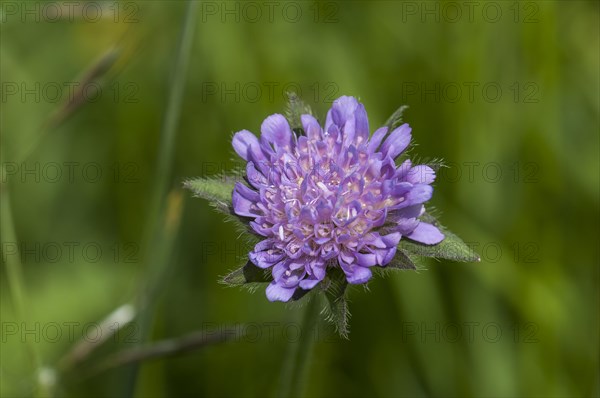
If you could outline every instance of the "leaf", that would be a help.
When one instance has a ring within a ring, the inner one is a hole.
[[[407,253],[400,250],[397,250],[396,254],[392,260],[386,266],[380,267],[382,266],[371,267],[372,272],[376,275],[384,277],[391,273],[401,271],[417,271],[422,270],[425,268],[421,265],[418,257]]]
[[[287,92],[288,99],[288,103],[286,109],[285,115],[292,129],[295,132],[300,135],[304,134],[303,126],[301,120],[301,115],[306,114],[312,115],[313,113],[310,107],[303,102],[294,92]]]
[[[313,290],[306,290],[301,288],[297,288],[293,295],[291,299],[291,301],[297,301],[305,297],[308,293],[312,291]]]
[[[235,178],[230,176],[225,176],[220,178],[199,178],[188,180],[184,182],[184,187],[192,191],[195,196],[208,200],[217,210],[227,213],[230,213],[232,194],[235,182]]]
[[[384,268],[392,269],[409,270],[417,270],[417,267],[413,261],[408,254],[401,251],[397,251],[396,255],[394,257],[391,262],[387,264]]]
[[[384,125],[388,127],[388,131],[390,132],[394,129],[402,124],[403,124],[403,119],[402,119],[404,111],[409,108],[408,105],[403,105],[394,112],[388,119]]]
[[[242,286],[252,284],[270,282],[272,279],[269,272],[254,265],[252,262],[248,261],[243,267],[233,271],[221,279],[221,283],[231,286]]]
[[[349,331],[348,328],[349,312],[346,297],[348,283],[342,270],[338,268],[331,268],[328,272],[328,278],[325,284],[325,295],[327,302],[327,306],[324,310],[328,321],[330,321],[335,327],[340,336],[347,339]]]
[[[422,221],[433,224],[438,227],[445,237],[438,245],[426,245],[413,241],[402,239],[398,246],[399,252],[408,255],[412,255],[429,257],[446,259],[459,262],[476,262],[480,261],[480,256],[460,238],[442,226],[434,217],[426,213],[421,218]]]

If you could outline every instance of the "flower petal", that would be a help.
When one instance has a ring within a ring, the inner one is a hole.
[[[386,246],[386,247],[390,248],[391,247],[396,247],[400,241],[401,237],[401,234],[397,232],[393,233],[392,233],[382,236],[382,240]]]
[[[343,127],[348,120],[354,117],[354,114],[359,104],[355,97],[348,96],[341,96],[333,102],[330,112],[330,121],[339,127]]]
[[[266,290],[266,295],[269,301],[273,302],[278,301],[286,302],[290,300],[294,293],[297,287],[292,288],[288,288],[281,286],[274,281],[269,284]]]
[[[417,218],[402,218],[397,221],[396,227],[395,225],[394,230],[399,232],[403,235],[407,235],[409,234],[417,227],[420,222]]]
[[[242,158],[247,161],[249,160],[249,156],[248,152],[250,147],[254,147],[259,150],[260,146],[257,137],[248,130],[243,130],[236,133],[233,138],[232,143],[234,149],[237,154]]]
[[[422,203],[428,201],[431,197],[433,192],[433,188],[429,185],[423,184],[417,184],[406,194],[405,199],[404,205],[412,205]]]
[[[384,249],[382,249],[374,250],[377,257],[377,264],[384,266],[390,262],[396,254],[397,249],[396,245],[392,247]]]
[[[354,113],[355,123],[354,121],[355,131],[354,139],[357,144],[366,143],[368,140],[370,132],[369,131],[368,117],[365,109],[363,105],[359,103]]]
[[[324,199],[319,199],[316,205],[317,217],[317,221],[322,222],[330,221],[331,220],[331,216],[333,212],[333,207],[330,202]]]
[[[381,147],[381,151],[384,155],[392,158],[396,158],[399,154],[405,150],[409,144],[411,139],[411,129],[408,124],[404,124],[392,131],[385,141]]]
[[[439,229],[431,224],[423,222],[420,222],[418,226],[415,228],[411,234],[407,235],[409,239],[429,245],[434,245],[440,243],[444,238],[444,236]]]
[[[330,110],[327,115],[325,127],[325,131],[329,131],[330,127],[337,126],[342,134],[342,141],[346,147],[358,140],[361,142],[366,142],[369,134],[368,127],[368,121],[366,113],[363,106],[353,97],[347,96],[343,96],[334,101]]]
[[[377,264],[377,258],[376,254],[372,253],[355,253],[356,261],[357,259],[357,264],[364,267],[368,267],[373,266]]]
[[[338,262],[346,276],[347,281],[352,284],[357,284],[364,283],[370,279],[372,275],[371,271],[366,267],[358,265],[355,255],[357,253],[351,253],[346,250],[341,252],[338,256]]]
[[[326,273],[326,265],[324,260],[320,259],[319,260],[313,261],[309,263],[309,265],[310,273],[316,278],[320,281],[321,280],[325,277]]]
[[[283,254],[281,250],[274,248],[272,240],[263,240],[256,245],[253,251],[250,252],[249,255],[250,260],[257,266],[261,268],[268,268],[273,266],[279,262],[283,258]]]
[[[410,171],[412,167],[412,163],[410,159],[406,159],[400,166],[399,165],[395,171],[394,178],[397,178],[403,181],[405,181],[408,173]]]
[[[252,229],[258,234],[266,237],[273,236],[273,232],[272,231],[273,225],[270,223],[268,223],[265,217],[257,217],[255,220],[250,222],[249,224]]]
[[[384,126],[376,130],[373,134],[368,144],[368,150],[371,154],[372,153],[376,152],[388,131],[388,127]]]
[[[267,180],[265,176],[260,172],[256,168],[253,162],[248,162],[246,166],[246,173],[248,180],[255,188],[259,188],[267,184]]]
[[[434,181],[436,177],[435,172],[432,168],[426,165],[417,165],[419,166],[412,167],[406,176],[407,181],[413,184],[430,184]]]
[[[266,118],[261,125],[261,141],[265,144],[271,144],[278,148],[282,148],[291,149],[293,142],[291,129],[287,120],[282,114],[275,114]]]
[[[361,284],[365,283],[372,277],[372,273],[370,269],[359,265],[354,265],[351,272],[349,273],[345,271],[348,283],[353,284]]]
[[[306,290],[311,289],[317,284],[323,280],[326,274],[326,265],[324,260],[318,259],[310,262],[306,264],[306,269],[308,274],[307,277],[300,281],[299,285],[301,288]]]
[[[232,204],[235,214],[246,217],[257,217],[261,213],[256,204],[260,199],[259,193],[251,189],[240,182],[236,182],[232,197]]]
[[[305,133],[308,139],[315,140],[320,140],[322,132],[321,128],[317,120],[313,116],[308,114],[303,114],[305,115],[301,115],[301,120],[303,127]]]
[[[395,222],[401,221],[403,219],[418,218],[424,211],[424,206],[421,204],[415,204],[417,205],[408,206],[401,209],[397,210],[390,214],[389,220]]]
[[[395,198],[398,198],[408,194],[408,193],[414,189],[413,185],[407,182],[403,182],[395,183],[390,180],[385,182],[382,191],[384,195],[390,195]]]
[[[310,279],[305,279],[299,282],[300,289],[301,288],[305,290],[309,290],[311,289],[318,284],[322,280],[309,278]]]

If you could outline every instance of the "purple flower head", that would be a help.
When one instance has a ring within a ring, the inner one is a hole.
[[[257,267],[271,269],[273,279],[266,291],[269,301],[288,301],[297,289],[309,290],[322,281],[330,267],[340,267],[351,285],[365,283],[372,277],[370,266],[386,266],[395,256],[398,243],[403,237],[428,245],[440,243],[445,237],[435,226],[418,220],[424,211],[423,203],[431,199],[435,172],[426,165],[413,166],[409,159],[397,166],[394,160],[410,145],[411,129],[407,123],[389,132],[387,127],[378,128],[370,138],[368,119],[364,106],[352,97],[343,96],[336,100],[329,111],[323,129],[312,115],[305,114],[301,118],[304,134],[299,136],[294,133],[285,117],[279,114],[270,115],[262,124],[260,139],[246,129],[236,133],[233,139],[234,150],[247,162],[246,175],[249,185],[236,183],[232,199],[235,214],[250,219],[250,227],[263,238],[248,255]]]

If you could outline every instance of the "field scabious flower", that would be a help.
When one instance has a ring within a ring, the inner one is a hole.
[[[353,284],[364,284],[372,277],[371,266],[385,267],[394,258],[400,239],[408,239],[427,245],[439,244],[445,238],[437,227],[418,219],[425,211],[424,205],[432,196],[435,173],[428,165],[415,165],[408,159],[396,166],[396,160],[407,148],[411,140],[411,128],[406,123],[389,132],[387,127],[378,128],[371,137],[365,107],[354,98],[345,96],[335,100],[322,128],[312,115],[301,115],[303,134],[297,135],[282,114],[271,115],[262,123],[260,139],[245,129],[233,136],[233,148],[246,162],[246,184],[237,181],[232,196],[232,206],[235,214],[248,219],[251,229],[263,238],[249,254],[250,260],[258,267],[271,270],[273,279],[265,292],[270,301],[289,301],[297,289],[310,290],[324,279],[329,269],[339,267],[344,272],[347,282]]]

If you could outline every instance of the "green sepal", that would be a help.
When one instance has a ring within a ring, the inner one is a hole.
[[[388,127],[388,132],[390,132],[402,124],[403,124],[403,113],[409,108],[408,105],[403,105],[395,111],[388,119],[384,125]]]
[[[260,284],[273,281],[272,279],[270,271],[262,269],[253,264],[252,262],[248,261],[245,265],[229,273],[221,278],[221,283],[231,286],[242,286],[256,284]]]
[[[292,129],[296,134],[301,135],[305,134],[301,120],[301,116],[305,114],[313,115],[312,109],[301,100],[296,93],[292,92],[287,92],[288,102],[286,108],[285,115]]]
[[[390,269],[409,270],[417,270],[417,267],[415,263],[408,253],[406,253],[398,249],[394,257],[384,268]],[[379,266],[375,268],[380,268]]]
[[[232,176],[225,176],[217,178],[197,178],[188,180],[184,182],[184,187],[192,191],[195,196],[208,200],[216,209],[227,214],[231,214],[232,202],[232,195],[235,184],[236,177]]]
[[[428,245],[402,238],[398,246],[398,251],[400,255],[402,253],[408,256],[420,256],[451,260],[458,262],[476,262],[480,261],[479,255],[460,238],[441,225],[435,218],[429,214],[425,213],[421,218],[422,221],[435,225],[444,235],[444,239],[439,243],[435,245]]]
[[[336,267],[328,269],[326,279],[321,284],[327,303],[324,312],[328,321],[332,323],[340,336],[345,339],[348,339],[349,328],[348,323],[350,316],[347,301],[348,282],[344,273],[340,268]]]

